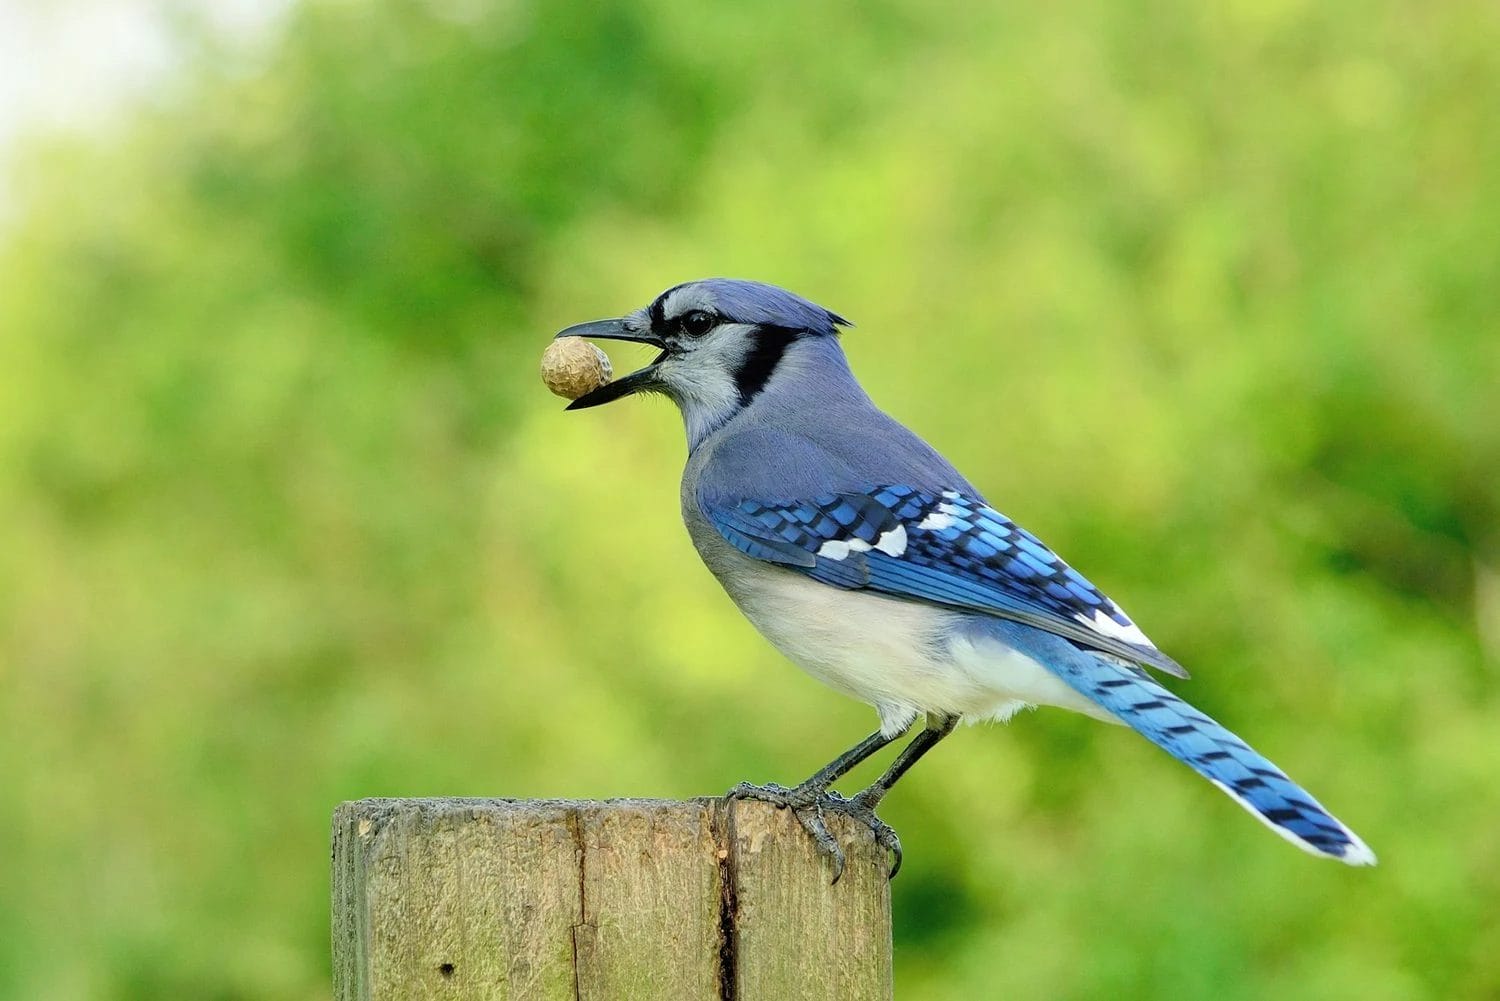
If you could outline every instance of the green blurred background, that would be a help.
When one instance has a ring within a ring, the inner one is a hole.
[[[809,681],[754,634],[698,562],[677,519],[682,430],[668,404],[645,401],[566,416],[536,379],[539,350],[561,325],[631,309],[678,280],[726,274],[780,282],[855,319],[846,350],[874,397],[947,453],[992,499],[1109,589],[1196,678],[1175,686],[1284,765],[1371,842],[1382,865],[1361,872],[1303,857],[1133,734],[1049,710],[958,733],[905,781],[883,810],[908,847],[894,894],[900,998],[1468,999],[1500,997],[1500,130],[1500,9],[1493,4],[1284,0],[981,5],[890,0],[860,5],[307,0],[254,45],[181,24],[182,68],[173,85],[86,138],[33,140],[13,172],[18,204],[0,245],[0,997],[310,999],[328,995],[327,831],[333,805],[362,795],[690,796],[804,775],[871,728],[873,713]],[[647,357],[622,346],[617,369]]]

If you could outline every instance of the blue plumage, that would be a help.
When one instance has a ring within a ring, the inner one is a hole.
[[[1309,852],[1356,864],[1372,864],[1376,859],[1364,843],[1283,772],[1227,728],[1173,694],[1142,671],[1057,640],[1035,634],[1019,640],[1043,658],[1048,667],[1074,689],[1208,779],[1286,839]]]
[[[715,278],[678,285],[662,293],[647,310],[655,312],[654,322],[665,325],[668,319],[667,308],[676,293],[686,291],[710,300],[714,313],[726,319],[759,326],[801,331],[818,336],[833,336],[839,326],[852,326],[850,322],[841,316],[789,291],[762,283],[739,279]],[[688,311],[680,309],[674,312],[679,316]]]
[[[808,500],[769,502],[745,499],[733,504],[707,504],[704,512],[730,543],[752,557],[796,567],[819,581],[843,588],[866,588],[887,594],[1014,619],[1132,661],[1184,677],[1182,668],[1154,646],[1115,603],[1032,535],[989,506],[953,490],[925,491],[902,485],[886,485],[860,493],[825,494]]]
[[[742,280],[713,279],[676,286],[629,316],[573,326],[560,335],[637,341],[662,350],[654,363],[575,401],[570,409],[593,407],[637,392],[662,393],[681,409],[690,449],[681,489],[683,519],[702,558],[750,621],[788,657],[819,679],[876,707],[882,727],[794,789],[745,786],[739,792],[791,806],[824,851],[842,858],[821,817],[837,809],[863,820],[899,860],[899,842],[873,809],[912,763],[951,731],[958,719],[1007,719],[1022,705],[1051,705],[1126,724],[1210,780],[1278,833],[1310,852],[1354,864],[1374,864],[1374,853],[1303,790],[1238,737],[1155,682],[1144,667],[1187,677],[1110,598],[1034,536],[998,512],[932,447],[875,407],[854,378],[837,339],[842,317],[784,289]],[[927,723],[881,778],[851,800],[831,795],[828,785],[925,715]]]

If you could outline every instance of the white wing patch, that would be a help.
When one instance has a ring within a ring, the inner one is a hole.
[[[817,551],[817,557],[840,561],[849,556],[850,548],[848,543],[840,540],[830,540],[823,543]]]
[[[1077,620],[1100,634],[1135,645],[1148,647],[1154,649],[1154,645],[1144,633],[1133,623],[1122,625],[1101,610],[1096,609],[1091,618],[1082,615],[1074,616]]]
[[[875,544],[874,548],[892,557],[901,557],[906,550],[908,542],[905,525],[898,525],[894,529],[882,534]]]
[[[854,538],[847,540],[830,540],[822,544],[817,552],[818,556],[837,561],[843,560],[852,552],[866,552],[872,548],[870,544],[858,538]],[[903,534],[902,545],[904,552],[904,536]],[[881,541],[885,541],[883,535]]]
[[[899,525],[894,529],[882,534],[873,546],[860,538],[853,538],[846,540],[828,540],[821,545],[817,552],[816,556],[842,562],[852,552],[867,552],[874,549],[894,557],[901,557],[906,550],[908,540],[904,526]]]
[[[930,513],[920,522],[915,527],[920,530],[939,531],[952,527],[956,523],[956,519],[950,514],[935,511]]]
[[[953,504],[945,502],[939,504],[936,510],[931,512],[919,523],[915,527],[920,530],[939,531],[952,527],[964,513],[960,508]],[[949,496],[952,492],[945,492],[944,496]]]

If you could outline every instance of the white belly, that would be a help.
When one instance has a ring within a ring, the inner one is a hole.
[[[1006,719],[1028,704],[1058,706],[1112,721],[1112,717],[1083,697],[1035,661],[995,639],[964,639],[955,628],[961,613],[867,592],[846,591],[813,580],[799,573],[757,562],[722,543],[703,556],[746,617],[789,659],[829,686],[875,706],[887,734],[900,732],[922,712],[957,713],[969,720]]]

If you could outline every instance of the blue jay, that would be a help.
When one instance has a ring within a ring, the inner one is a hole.
[[[637,393],[661,393],[678,404],[690,449],[679,492],[682,514],[696,551],[742,612],[781,652],[815,678],[876,708],[880,728],[796,787],[740,785],[732,793],[788,806],[841,873],[844,856],[825,825],[824,812],[842,812],[866,824],[892,856],[891,877],[901,866],[901,842],[874,810],[898,778],[963,720],[1005,720],[1026,706],[1054,706],[1128,726],[1202,775],[1282,837],[1311,854],[1361,866],[1376,863],[1370,848],[1275,766],[1234,734],[1160,685],[1145,669],[1187,677],[1115,603],[1038,539],[999,512],[932,447],[872,404],[852,373],[837,337],[845,319],[797,295],[765,283],[717,278],[677,285],[628,316],[574,325],[556,335],[639,342],[661,350],[652,364],[576,399],[569,410],[589,408]],[[876,782],[850,799],[829,790],[832,783],[870,755],[912,729],[920,718],[926,723]]]

